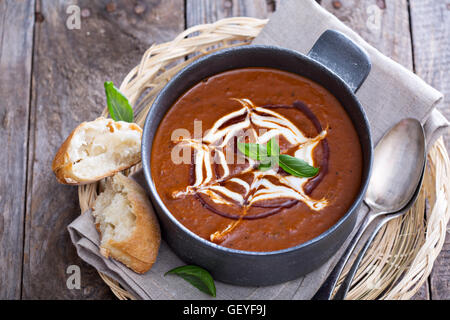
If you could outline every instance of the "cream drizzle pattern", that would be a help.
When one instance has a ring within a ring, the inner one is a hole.
[[[239,174],[253,173],[253,179],[250,184],[237,176],[231,176],[224,150],[231,139],[247,128],[251,133],[253,141],[259,144],[266,144],[272,137],[283,136],[295,148],[294,156],[305,161],[310,165],[314,165],[313,152],[315,148],[327,135],[326,129],[314,138],[308,138],[291,122],[280,114],[267,108],[256,106],[248,99],[234,99],[242,105],[241,109],[226,115],[216,121],[211,129],[207,131],[202,139],[185,139],[181,138],[176,142],[181,145],[190,147],[194,150],[195,172],[195,182],[183,191],[178,191],[173,193],[174,198],[200,193],[209,197],[214,203],[229,206],[237,204],[243,208],[243,217],[251,206],[261,201],[276,199],[294,199],[303,202],[313,210],[318,211],[327,206],[328,201],[324,199],[316,200],[309,197],[303,190],[303,185],[307,182],[308,178],[281,175],[273,168],[266,171],[255,170],[256,161],[247,158],[249,165]],[[225,230],[211,234],[211,242],[216,240],[232,230],[241,220],[232,222]],[[213,153],[217,158],[223,172],[219,179],[213,179]],[[240,185],[245,192],[238,193],[229,189],[222,185],[224,181]],[[256,131],[255,127],[266,129],[260,136]],[[279,184],[272,183],[267,177],[274,177]],[[234,119],[240,119],[240,121],[226,125]]]

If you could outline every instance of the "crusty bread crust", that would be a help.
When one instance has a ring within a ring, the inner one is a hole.
[[[63,184],[71,184],[75,185],[79,183],[76,178],[72,175],[72,163],[70,160],[68,153],[68,149],[70,145],[72,138],[75,134],[84,124],[84,122],[73,130],[58,150],[52,163],[52,169],[58,181]]]
[[[141,159],[139,154],[129,162],[118,167],[100,176],[93,176],[88,179],[79,177],[75,175],[72,168],[73,164],[68,152],[70,146],[73,138],[75,136],[85,127],[88,122],[83,122],[74,129],[61,146],[57,152],[52,163],[52,169],[59,183],[70,185],[80,185],[92,183],[113,175],[118,172],[125,170],[140,162]],[[131,122],[129,125],[130,130],[136,130],[142,134],[142,129],[137,125]],[[105,118],[101,117],[93,121],[98,121],[105,120]],[[114,122],[111,118],[107,120]],[[120,126],[117,122],[115,126]]]
[[[145,273],[150,269],[156,260],[161,240],[161,236],[159,224],[156,216],[145,192],[139,184],[130,178],[118,173],[113,178],[121,184],[127,192],[127,198],[131,205],[132,211],[136,217],[136,227],[130,237],[122,241],[109,240],[101,246],[101,253],[106,257],[111,257],[123,263],[128,267],[138,273]],[[98,225],[96,229],[100,230]]]

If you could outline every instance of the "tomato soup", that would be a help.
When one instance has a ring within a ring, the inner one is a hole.
[[[296,74],[268,68],[244,68],[224,72],[203,80],[183,94],[169,110],[161,122],[154,138],[151,156],[151,172],[158,194],[172,215],[187,228],[199,236],[225,247],[248,251],[273,251],[292,247],[316,237],[334,225],[348,211],[360,189],[363,163],[361,147],[357,133],[348,115],[338,100],[322,86]],[[257,154],[247,153],[242,147],[251,145],[257,148]],[[270,158],[270,163],[261,163]]]

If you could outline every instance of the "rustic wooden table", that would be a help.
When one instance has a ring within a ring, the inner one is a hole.
[[[169,41],[186,28],[201,23],[213,22],[224,17],[237,16],[270,17],[280,0],[75,0],[0,0],[0,144],[4,150],[0,155],[0,271],[0,299],[113,299],[113,295],[94,269],[80,260],[70,241],[66,226],[80,214],[76,188],[58,185],[51,171],[51,161],[61,142],[79,122],[96,118],[105,105],[103,82],[109,80],[119,84],[128,71],[138,63],[142,54],[151,44]],[[450,91],[450,0],[322,0],[321,4],[358,32],[369,42],[381,51],[414,72],[448,96]],[[420,299],[450,299],[450,236],[434,266],[432,274],[415,298]],[[67,289],[68,266],[78,266],[81,271],[81,289]],[[81,22],[77,30],[76,20],[71,20],[78,9],[70,6],[75,3],[80,9]],[[441,109],[450,117],[450,103],[447,99]],[[450,139],[446,136],[447,148]]]

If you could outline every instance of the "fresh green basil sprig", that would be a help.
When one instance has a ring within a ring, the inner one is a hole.
[[[249,158],[259,161],[259,170],[265,171],[277,164],[286,172],[294,176],[307,178],[314,177],[319,172],[319,168],[311,166],[305,161],[286,154],[280,154],[280,147],[274,138],[270,139],[266,145],[262,145],[254,143],[245,143],[238,141],[237,146],[239,151]]]
[[[104,83],[105,90],[108,110],[110,115],[113,120],[117,121],[134,122],[134,115],[133,110],[128,100],[119,90],[119,89],[114,86],[113,82],[109,81]]]
[[[194,265],[187,265],[183,266],[177,267],[165,273],[165,275],[170,274],[174,274],[182,278],[188,282],[201,291],[214,297],[216,297],[216,288],[212,277],[209,272],[202,268]]]

